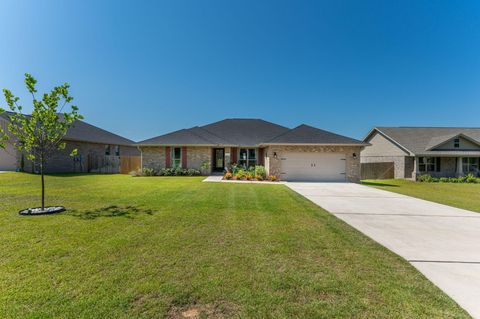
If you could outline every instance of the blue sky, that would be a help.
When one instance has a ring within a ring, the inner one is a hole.
[[[64,82],[70,83],[75,101],[86,121],[135,140],[140,140],[181,128],[204,124],[225,118],[261,118],[291,127],[304,123],[354,137],[361,138],[374,126],[479,126],[480,76],[480,2],[476,1],[237,1],[69,1],[4,1],[0,2],[0,88],[8,87],[29,103],[23,85],[23,73],[28,72],[36,76],[42,90]]]

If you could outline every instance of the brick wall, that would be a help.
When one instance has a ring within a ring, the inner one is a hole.
[[[169,153],[170,147],[159,146],[157,147],[141,147],[142,155],[142,164],[144,168],[152,168],[158,171],[161,169],[166,167],[167,157],[169,157]],[[202,165],[202,163],[206,161],[211,164],[212,158],[212,149],[209,147],[186,147],[186,166],[185,168],[194,168],[200,170]],[[210,171],[204,173],[210,173]],[[181,155],[185,154],[185,152]]]

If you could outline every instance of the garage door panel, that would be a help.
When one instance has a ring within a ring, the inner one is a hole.
[[[314,181],[337,182],[346,182],[346,176],[345,172],[346,168],[345,154],[337,153],[298,153],[290,152],[283,155],[281,159],[281,165],[282,179],[289,181]]]

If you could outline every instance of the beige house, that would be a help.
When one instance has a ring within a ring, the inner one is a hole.
[[[207,163],[209,167],[208,173],[224,173],[233,163],[247,167],[258,165],[264,165],[268,174],[277,176],[280,180],[301,181],[358,182],[360,178],[360,153],[367,143],[305,125],[301,125],[292,129],[259,119],[228,119],[203,126],[180,130],[143,141],[136,144],[140,149],[142,156],[142,168],[158,169],[175,167],[200,169],[203,163]]]
[[[451,177],[462,176],[469,173],[480,176],[479,166],[480,162],[480,128],[473,128],[397,127],[376,127],[369,132],[363,141],[370,144],[361,153],[361,163],[377,163],[394,162],[394,178],[416,179],[418,175],[427,174],[436,177]]]

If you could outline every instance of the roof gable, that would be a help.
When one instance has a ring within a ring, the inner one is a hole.
[[[432,150],[442,144],[458,136],[464,136],[473,141],[480,144],[480,128],[463,128],[441,127],[378,127],[373,130],[376,130],[390,139],[402,147],[410,151],[412,155],[424,155],[435,154],[436,150]],[[370,137],[371,133],[364,139],[365,140]]]
[[[436,137],[432,138],[426,148],[427,151],[437,150],[457,150],[453,145],[453,141],[456,139],[460,139],[460,146],[458,149],[480,149],[480,142],[469,136],[463,133],[458,134],[453,134],[446,136]],[[469,147],[465,147],[466,143]]]

